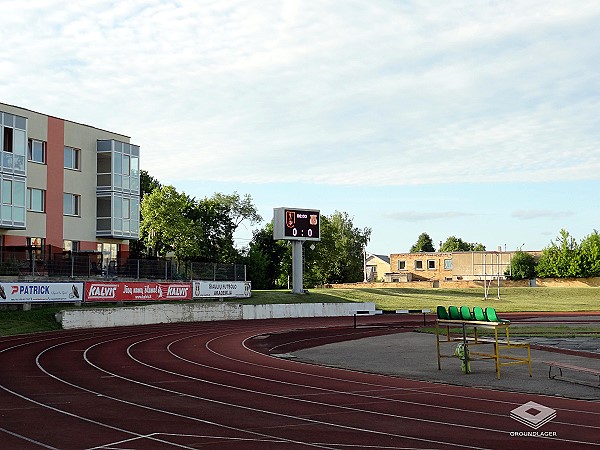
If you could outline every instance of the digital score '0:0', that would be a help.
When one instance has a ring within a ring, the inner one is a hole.
[[[306,233],[307,237],[312,237],[313,233],[313,230],[309,228],[309,229],[306,230]],[[292,230],[292,234],[294,237],[298,237],[298,229],[294,227]],[[300,237],[303,237],[304,233],[304,230],[301,230],[301,234]]]
[[[319,211],[295,210],[285,210],[285,220],[284,235],[287,237],[298,238],[319,239]]]

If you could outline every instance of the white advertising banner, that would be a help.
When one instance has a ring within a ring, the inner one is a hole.
[[[79,302],[83,301],[83,288],[84,284],[80,282],[76,283],[35,283],[0,283],[0,303],[25,303],[48,302]]]
[[[251,297],[251,281],[193,281],[193,298],[247,298]]]

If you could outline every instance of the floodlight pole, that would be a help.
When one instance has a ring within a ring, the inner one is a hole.
[[[304,241],[300,240],[291,240],[292,248],[292,293],[300,294],[304,293],[303,286],[303,272],[302,255],[303,251],[302,247]]]

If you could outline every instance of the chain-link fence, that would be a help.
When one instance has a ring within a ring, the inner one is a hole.
[[[34,247],[22,247],[17,248],[4,248],[0,250],[0,276],[36,278],[88,278],[168,280],[202,280],[225,281],[246,281],[246,266],[241,264],[229,264],[159,259],[128,259],[103,260],[100,252],[71,252],[53,251],[50,247],[42,249]]]

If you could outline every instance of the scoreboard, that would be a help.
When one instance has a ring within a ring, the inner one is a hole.
[[[313,210],[293,208],[274,208],[274,225],[273,238],[276,240],[307,240],[320,241],[320,210]]]

